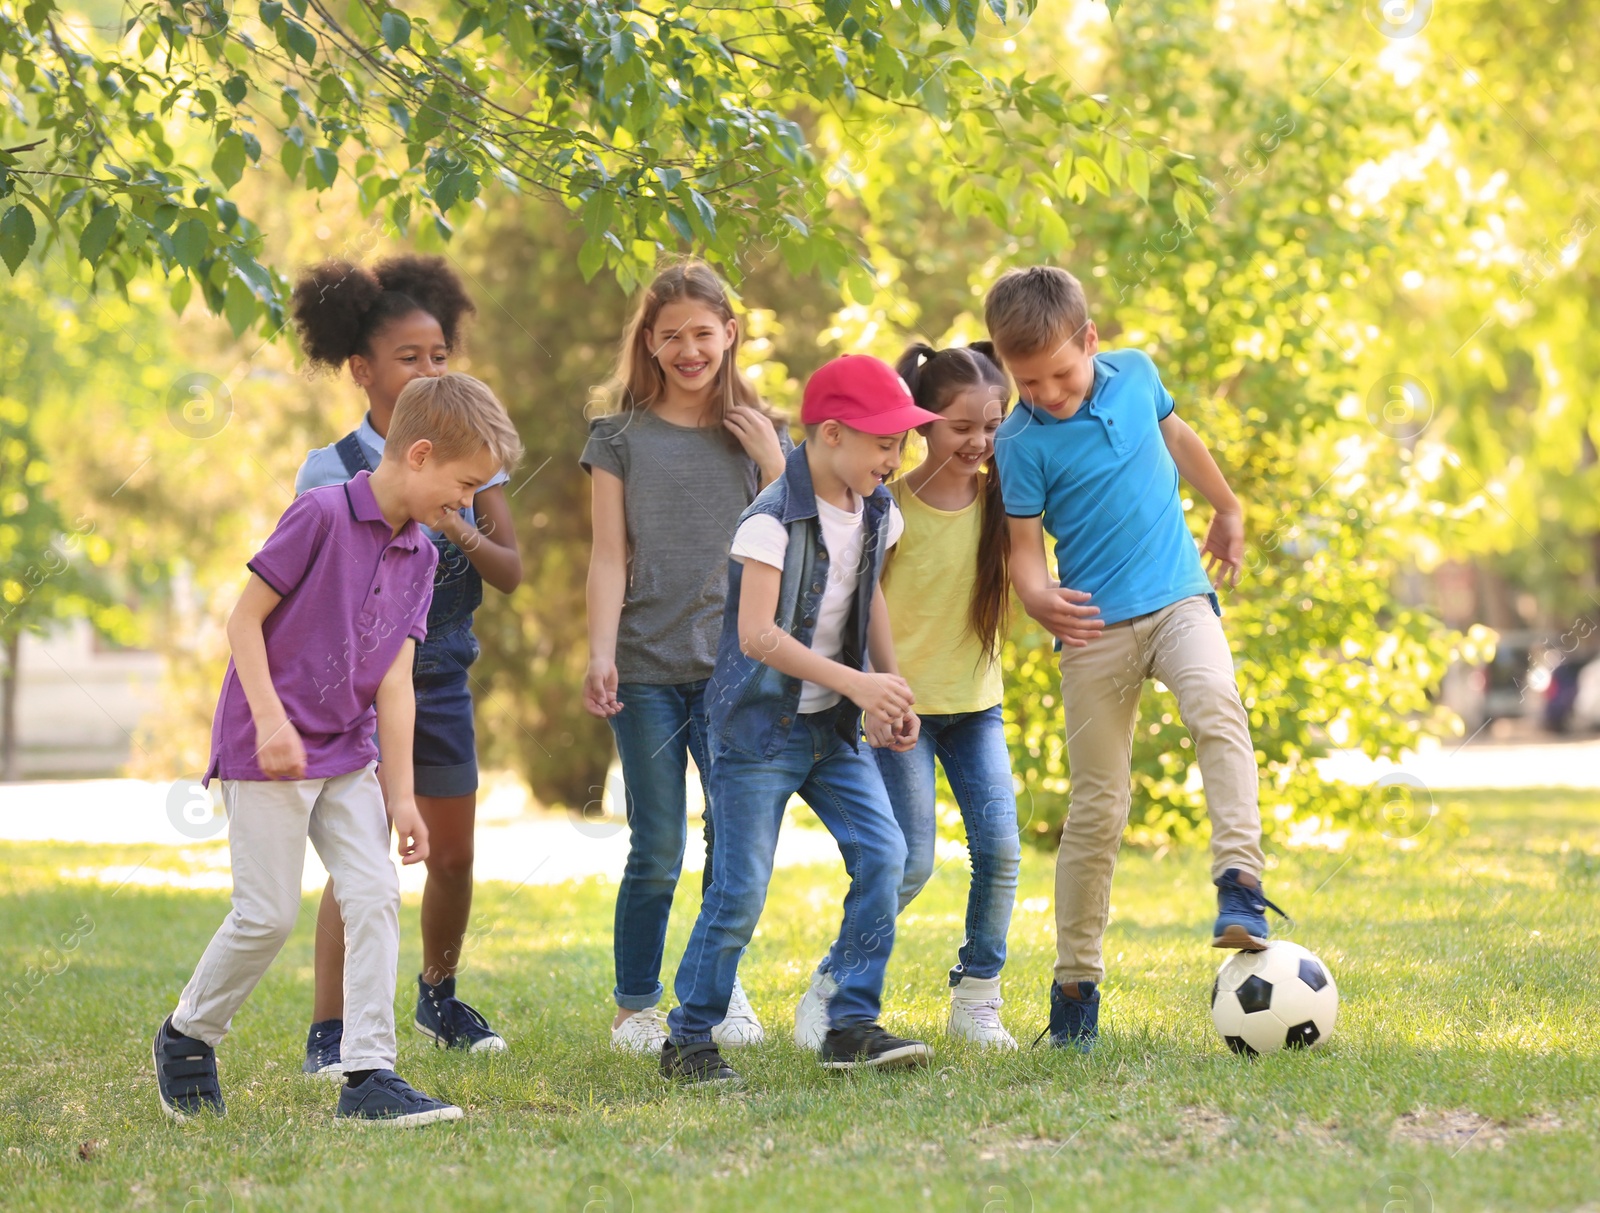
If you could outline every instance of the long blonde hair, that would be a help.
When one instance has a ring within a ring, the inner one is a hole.
[[[598,393],[593,411],[601,415],[647,409],[661,400],[666,390],[666,378],[649,344],[649,335],[665,305],[687,298],[708,306],[723,323],[736,318],[723,283],[707,265],[693,259],[663,269],[645,291],[622,337],[615,372]],[[779,425],[783,422],[769,410],[737,365],[743,326],[736,325],[733,340],[725,351],[713,385],[713,415],[707,423],[720,429],[732,409],[740,405],[754,408]]]

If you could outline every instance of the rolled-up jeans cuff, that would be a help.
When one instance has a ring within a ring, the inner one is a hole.
[[[658,983],[654,992],[649,994],[625,994],[618,990],[614,990],[614,1000],[617,1008],[632,1011],[641,1011],[658,1005],[664,993],[664,986]]]

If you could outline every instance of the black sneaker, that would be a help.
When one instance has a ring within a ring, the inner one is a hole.
[[[1052,1047],[1071,1049],[1084,1054],[1092,1052],[1098,1040],[1098,1016],[1101,998],[1096,982],[1086,981],[1077,982],[1077,996],[1069,996],[1064,986],[1052,979],[1049,990],[1049,1020],[1047,1028],[1033,1043],[1036,1047],[1048,1033]]]
[[[927,1064],[932,1053],[924,1042],[895,1037],[874,1021],[829,1029],[820,1051],[821,1064],[825,1068],[833,1069],[914,1067]]]
[[[430,985],[419,975],[418,982],[419,990],[414,1021],[416,1029],[442,1047],[472,1052],[504,1051],[507,1047],[505,1040],[489,1026],[481,1013],[455,996],[456,977],[447,977],[436,985]]]
[[[173,1027],[170,1015],[161,1026],[154,1040],[152,1049],[159,1098],[163,1111],[176,1122],[183,1122],[207,1109],[219,1116],[225,1115],[225,1105],[220,1090],[215,1050],[204,1042],[181,1034]]]
[[[342,1035],[342,1019],[331,1019],[311,1024],[308,1034],[305,1059],[302,1069],[304,1073],[328,1079],[343,1079],[343,1068],[341,1057]]]
[[[353,1085],[348,1082],[342,1087],[335,1115],[339,1119],[383,1124],[391,1127],[410,1128],[437,1122],[460,1120],[464,1114],[461,1108],[430,1096],[414,1088],[394,1071],[380,1069],[370,1073],[363,1082]]]
[[[662,1045],[660,1064],[662,1077],[692,1085],[729,1085],[741,1082],[741,1077],[722,1057],[717,1045],[711,1041],[674,1044],[670,1039]]]

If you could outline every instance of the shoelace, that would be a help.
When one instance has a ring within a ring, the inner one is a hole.
[[[970,1019],[982,1028],[1000,1031],[1004,1030],[998,1014],[1001,999],[964,1001],[960,1004]]]
[[[319,1064],[325,1065],[337,1059],[335,1055],[341,1051],[342,1043],[342,1028],[319,1032],[311,1046]]]
[[[1252,909],[1270,909],[1293,929],[1294,921],[1288,913],[1267,898],[1261,888],[1246,885],[1237,880],[1228,880],[1222,887],[1226,890],[1233,891],[1244,896]]]
[[[454,996],[440,1001],[439,1008],[441,1020],[451,1038],[464,1038],[473,1042],[496,1035],[488,1025],[485,1017],[469,1005]]]

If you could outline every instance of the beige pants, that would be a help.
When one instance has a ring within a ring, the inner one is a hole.
[[[221,781],[228,821],[233,883],[232,909],[206,949],[172,1016],[175,1029],[215,1047],[230,1029],[231,1021],[286,942],[299,914],[307,837],[331,875],[346,932],[345,1015],[340,1058],[346,1070],[393,1069],[397,1057],[394,1005],[399,944],[398,915],[400,900],[398,878],[390,853],[389,824],[373,763],[360,770],[333,778],[292,781]]]
[[[1104,976],[1102,946],[1116,856],[1131,807],[1131,743],[1144,679],[1157,678],[1175,694],[1182,719],[1194,741],[1212,828],[1213,876],[1233,867],[1259,878],[1262,868],[1256,761],[1227,640],[1207,596],[1193,596],[1162,609],[1108,627],[1084,648],[1065,647],[1060,659],[1071,781],[1069,813],[1061,841],[1056,868],[1057,982],[1100,981]]]

